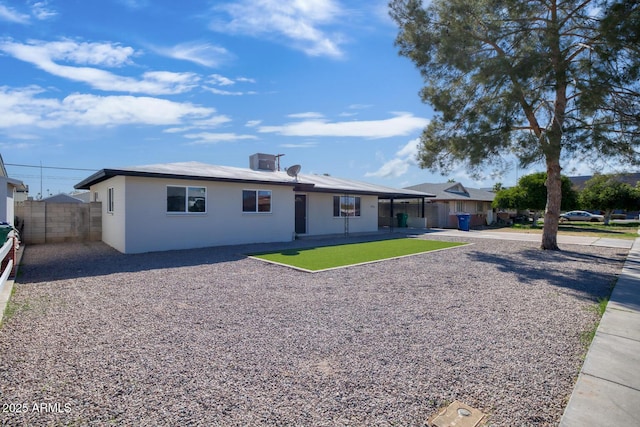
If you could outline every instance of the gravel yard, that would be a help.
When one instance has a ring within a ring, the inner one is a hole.
[[[593,308],[598,297],[608,296],[627,255],[627,249],[564,245],[562,253],[537,250],[539,243],[467,239],[472,245],[382,262],[310,274],[244,257],[242,253],[265,249],[265,245],[240,246],[124,256],[101,243],[27,246],[7,318],[0,331],[0,424],[7,425],[267,426],[422,426],[439,407],[458,399],[489,414],[492,426],[556,426],[570,395],[587,348],[580,336],[598,320]],[[293,242],[288,246],[330,243],[316,240]]]

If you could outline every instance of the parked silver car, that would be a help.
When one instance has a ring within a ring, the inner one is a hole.
[[[571,211],[560,215],[560,221],[579,221],[596,222],[600,222],[604,221],[604,215],[593,214],[589,212],[585,211],[579,211]]]

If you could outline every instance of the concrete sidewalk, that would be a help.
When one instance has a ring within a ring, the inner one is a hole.
[[[541,234],[531,233],[509,232],[505,232],[485,230],[476,230],[464,231],[453,229],[425,229],[420,231],[426,235],[432,234],[440,236],[447,236],[477,238],[504,240],[532,241],[541,242]],[[606,238],[587,236],[563,235],[558,233],[557,240],[559,245],[568,244],[610,247],[628,249],[632,247],[634,240],[626,239]],[[407,231],[412,229],[403,229]],[[410,231],[405,232],[410,233]]]
[[[640,238],[635,240],[600,323],[571,397],[560,423],[561,427],[618,426],[640,425]]]

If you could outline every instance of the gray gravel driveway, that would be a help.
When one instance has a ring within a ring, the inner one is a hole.
[[[578,374],[587,347],[580,336],[597,322],[594,301],[609,294],[627,254],[627,249],[565,245],[562,252],[538,251],[538,243],[465,239],[473,244],[453,249],[312,274],[247,258],[241,254],[267,247],[263,245],[227,247],[124,256],[101,243],[27,246],[8,317],[0,330],[0,421],[3,425],[272,426],[422,426],[438,408],[457,399],[490,414],[492,426],[557,426]],[[292,243],[288,246],[332,243],[319,240]]]

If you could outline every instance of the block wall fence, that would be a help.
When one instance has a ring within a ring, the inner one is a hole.
[[[15,210],[15,216],[24,224],[20,239],[26,244],[37,244],[71,242],[100,241],[102,237],[102,209],[101,202],[81,203],[48,203],[40,201],[25,201],[16,203]]]

